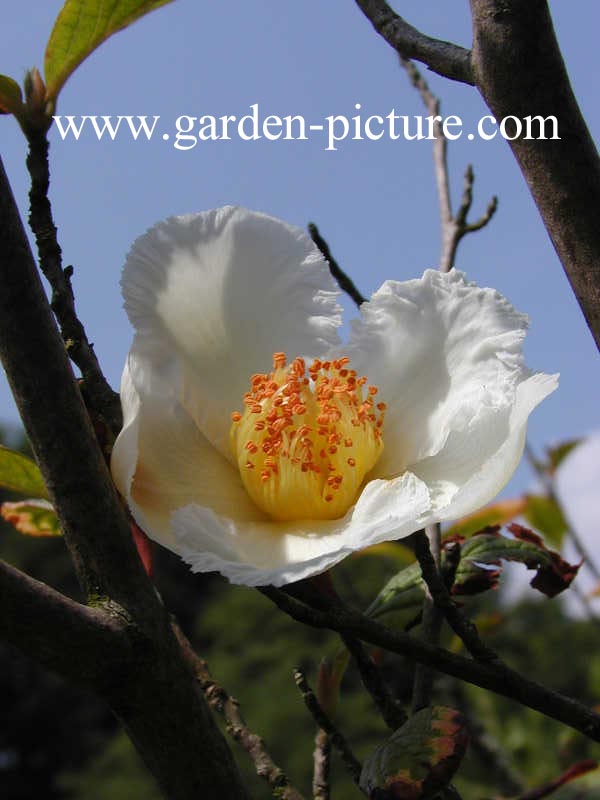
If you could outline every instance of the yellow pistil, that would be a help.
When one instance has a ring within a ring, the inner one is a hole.
[[[326,361],[315,360],[307,370],[303,358],[296,358],[288,367],[284,353],[274,353],[272,373],[251,375],[251,388],[244,396],[245,412],[232,412],[231,443],[244,485],[254,502],[275,520],[314,519],[333,519],[341,517],[356,500],[363,480],[375,464],[384,448],[381,432],[386,404],[373,401],[378,390],[348,367],[349,358]]]

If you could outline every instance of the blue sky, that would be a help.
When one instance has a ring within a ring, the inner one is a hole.
[[[439,251],[439,227],[430,142],[347,140],[333,153],[318,134],[307,141],[206,141],[187,151],[178,151],[159,134],[150,142],[125,137],[99,142],[90,135],[64,142],[51,130],[52,199],[65,262],[75,265],[75,288],[79,312],[108,377],[116,387],[132,334],[117,289],[121,267],[131,242],[155,221],[170,215],[235,203],[261,210],[302,226],[316,220],[337,258],[365,295],[373,292],[386,278],[409,279],[436,265]],[[226,4],[176,0],[105,43],[70,79],[61,94],[57,114],[160,115],[158,130],[172,133],[179,115],[244,115],[257,102],[262,115],[302,115],[317,122],[335,113],[352,117],[359,102],[364,114],[424,114],[422,105],[388,46],[375,34],[352,0],[287,0],[231,0]],[[492,194],[499,195],[499,210],[490,227],[462,242],[456,264],[475,282],[496,287],[532,319],[525,352],[531,368],[561,373],[561,388],[531,416],[530,438],[536,448],[598,428],[597,400],[600,382],[596,349],[508,146],[499,137],[492,141],[460,139],[449,146],[454,201],[459,200],[464,168],[472,162],[476,175],[474,215],[482,212]],[[595,80],[589,66],[597,48],[596,35],[600,12],[594,0],[566,3],[550,2],[569,73],[593,136],[599,137],[600,121]],[[3,6],[3,43],[0,71],[21,80],[26,68],[42,64],[45,44],[61,2],[31,0],[26,6],[11,0]],[[470,21],[467,0],[404,1],[396,8],[424,32],[470,46]],[[26,212],[25,144],[15,122],[0,118],[0,150],[24,217]],[[431,88],[441,97],[443,113],[461,116],[467,128],[488,112],[476,90],[430,75]],[[16,423],[17,417],[6,383],[0,380],[0,423]],[[523,488],[529,475],[521,468],[510,491]]]

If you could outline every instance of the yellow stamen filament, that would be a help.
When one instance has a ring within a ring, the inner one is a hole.
[[[239,466],[242,480],[249,494],[257,505],[276,520],[312,519],[334,519],[343,516],[356,500],[365,477],[375,464],[384,447],[381,433],[386,403],[373,403],[378,387],[367,384],[367,379],[348,367],[349,358],[326,361],[316,360],[307,368],[303,358],[296,358],[288,366],[285,354],[278,351],[273,357],[273,372],[266,374],[255,374],[250,377],[250,390],[243,398],[245,412],[232,412],[231,444]]]

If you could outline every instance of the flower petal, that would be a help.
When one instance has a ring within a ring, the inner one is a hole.
[[[284,351],[290,356],[319,354],[338,343],[337,329],[341,323],[336,287],[321,255],[304,231],[265,215],[232,206],[217,210],[169,219],[156,225],[132,245],[123,273],[122,286],[127,314],[149,349],[169,350],[181,362],[183,378],[182,401],[206,437],[229,459],[230,412],[240,408],[252,373],[269,371],[274,351]]]
[[[265,516],[252,502],[242,484],[238,471],[211,445],[176,398],[178,364],[171,359],[158,364],[155,353],[149,358],[136,338],[123,374],[121,389],[124,425],[113,449],[111,468],[116,485],[127,500],[135,519],[149,537],[177,552],[178,548],[171,526],[171,517],[175,510],[191,503],[208,504],[216,513],[229,515],[239,522],[262,520]]]
[[[463,274],[454,270],[447,274],[428,269],[421,279],[404,282],[387,281],[361,309],[361,320],[354,321],[347,352],[355,369],[366,374],[370,382],[379,386],[379,397],[388,404],[383,432],[385,448],[374,472],[377,476],[396,475],[442,450],[451,432],[475,430],[477,421],[483,426],[493,425],[496,413],[510,414],[514,402],[516,387],[529,376],[520,351],[528,319],[518,312],[496,290],[480,288],[466,280]],[[483,457],[492,457],[492,450]]]
[[[195,572],[218,571],[232,582],[255,586],[268,584],[279,586],[317,574],[334,565],[350,553],[380,542],[408,535],[420,526],[418,520],[430,510],[430,498],[426,486],[412,474],[406,473],[393,481],[373,481],[367,485],[355,507],[342,519],[330,521],[316,520],[284,523],[256,522],[242,525],[214,513],[211,509],[197,505],[190,505],[177,511],[173,518],[173,526],[180,554]]]
[[[519,462],[524,448],[528,418],[533,409],[558,386],[558,376],[539,373],[528,378],[517,385],[514,405],[509,409],[497,409],[492,413],[487,409],[465,429],[451,432],[441,452],[413,466],[414,471],[428,486],[432,495],[433,511],[430,521],[444,521],[458,518],[480,508],[494,498],[508,482]]]

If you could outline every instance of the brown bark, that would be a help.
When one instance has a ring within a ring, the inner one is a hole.
[[[51,314],[4,170],[0,163],[0,355],[24,423],[85,592],[94,605],[94,612],[85,614],[82,607],[59,602],[56,593],[49,593],[9,569],[0,573],[3,596],[17,623],[1,630],[23,652],[95,689],[109,704],[124,725],[167,799],[176,800],[234,798],[244,800],[247,796],[225,740],[219,732],[184,660],[162,603],[143,570],[134,548],[127,520],[94,435],[69,364],[65,348]],[[27,611],[51,602],[55,622],[44,627],[27,615]],[[78,676],[67,663],[87,665]],[[92,622],[99,621],[95,635]],[[20,605],[19,596],[28,600]]]
[[[477,87],[498,121],[510,115],[523,119],[528,116],[557,117],[559,139],[536,140],[520,137],[509,142],[597,344],[600,349],[600,227],[598,220],[600,209],[600,159],[574,96],[556,38],[546,0],[471,0],[473,27],[472,65]]]

